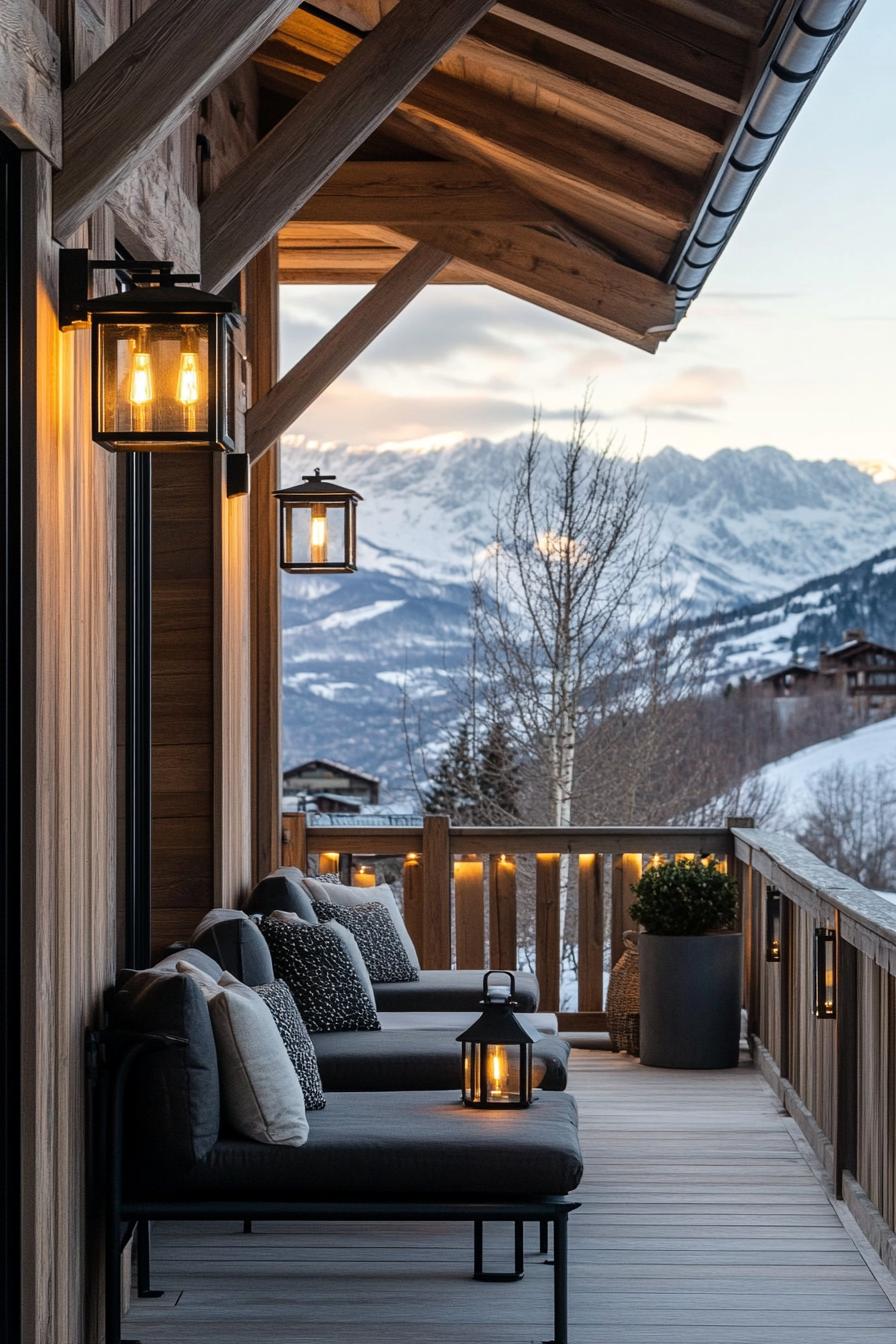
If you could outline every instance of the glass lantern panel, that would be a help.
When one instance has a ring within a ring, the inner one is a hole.
[[[288,505],[285,532],[285,560],[288,565],[344,565],[348,559],[346,552],[346,517],[344,504],[317,504]]]
[[[463,1084],[465,1097],[478,1105],[483,1103],[482,1081],[483,1057],[485,1064],[485,1103],[493,1105],[517,1105],[521,1100],[520,1079],[521,1052],[519,1047],[493,1044],[468,1043],[464,1049],[464,1077]]]
[[[117,434],[160,435],[168,448],[180,435],[207,434],[209,427],[209,345],[206,325],[174,323],[141,325],[130,323],[102,323],[99,328],[98,389],[97,405],[99,433],[111,439]]]

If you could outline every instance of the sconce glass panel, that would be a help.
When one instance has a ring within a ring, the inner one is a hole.
[[[836,966],[837,948],[837,936],[834,928],[818,927],[815,931],[815,1016],[820,1019],[832,1019],[836,1017],[837,1001]]]
[[[766,896],[766,962],[781,962],[781,918],[782,898],[780,892],[774,887],[769,887]]]

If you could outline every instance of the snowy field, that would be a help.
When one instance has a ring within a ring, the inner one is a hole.
[[[838,738],[829,739],[766,766],[760,773],[760,778],[774,788],[780,790],[781,802],[775,820],[775,829],[794,831],[799,829],[811,805],[813,788],[818,776],[840,765],[851,770],[857,767],[891,767],[896,773],[896,716],[889,719],[873,723]]]

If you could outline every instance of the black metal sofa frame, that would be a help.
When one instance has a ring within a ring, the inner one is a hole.
[[[138,1287],[144,1296],[153,1295],[149,1286],[149,1223],[153,1221],[241,1221],[247,1229],[253,1221],[293,1221],[472,1222],[474,1230],[474,1277],[483,1281],[520,1279],[523,1273],[523,1232],[526,1222],[536,1222],[541,1228],[540,1249],[546,1253],[548,1228],[553,1226],[553,1337],[544,1344],[568,1344],[568,1217],[580,1204],[566,1196],[540,1197],[533,1199],[355,1201],[175,1200],[127,1199],[123,1191],[124,1105],[128,1077],[135,1062],[145,1052],[183,1048],[187,1044],[183,1038],[110,1029],[88,1033],[88,1074],[95,1087],[105,1223],[105,1344],[140,1344],[135,1340],[124,1340],[121,1331],[121,1257],[134,1231],[138,1229]],[[514,1271],[502,1274],[486,1273],[483,1268],[483,1230],[486,1223],[514,1224]]]

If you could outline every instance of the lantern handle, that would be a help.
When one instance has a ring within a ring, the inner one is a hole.
[[[503,975],[508,977],[510,983],[509,987],[511,1003],[515,1001],[515,974],[507,970],[493,969],[485,972],[483,978],[483,999],[487,1000],[488,996],[489,982],[491,976],[498,975]]]

